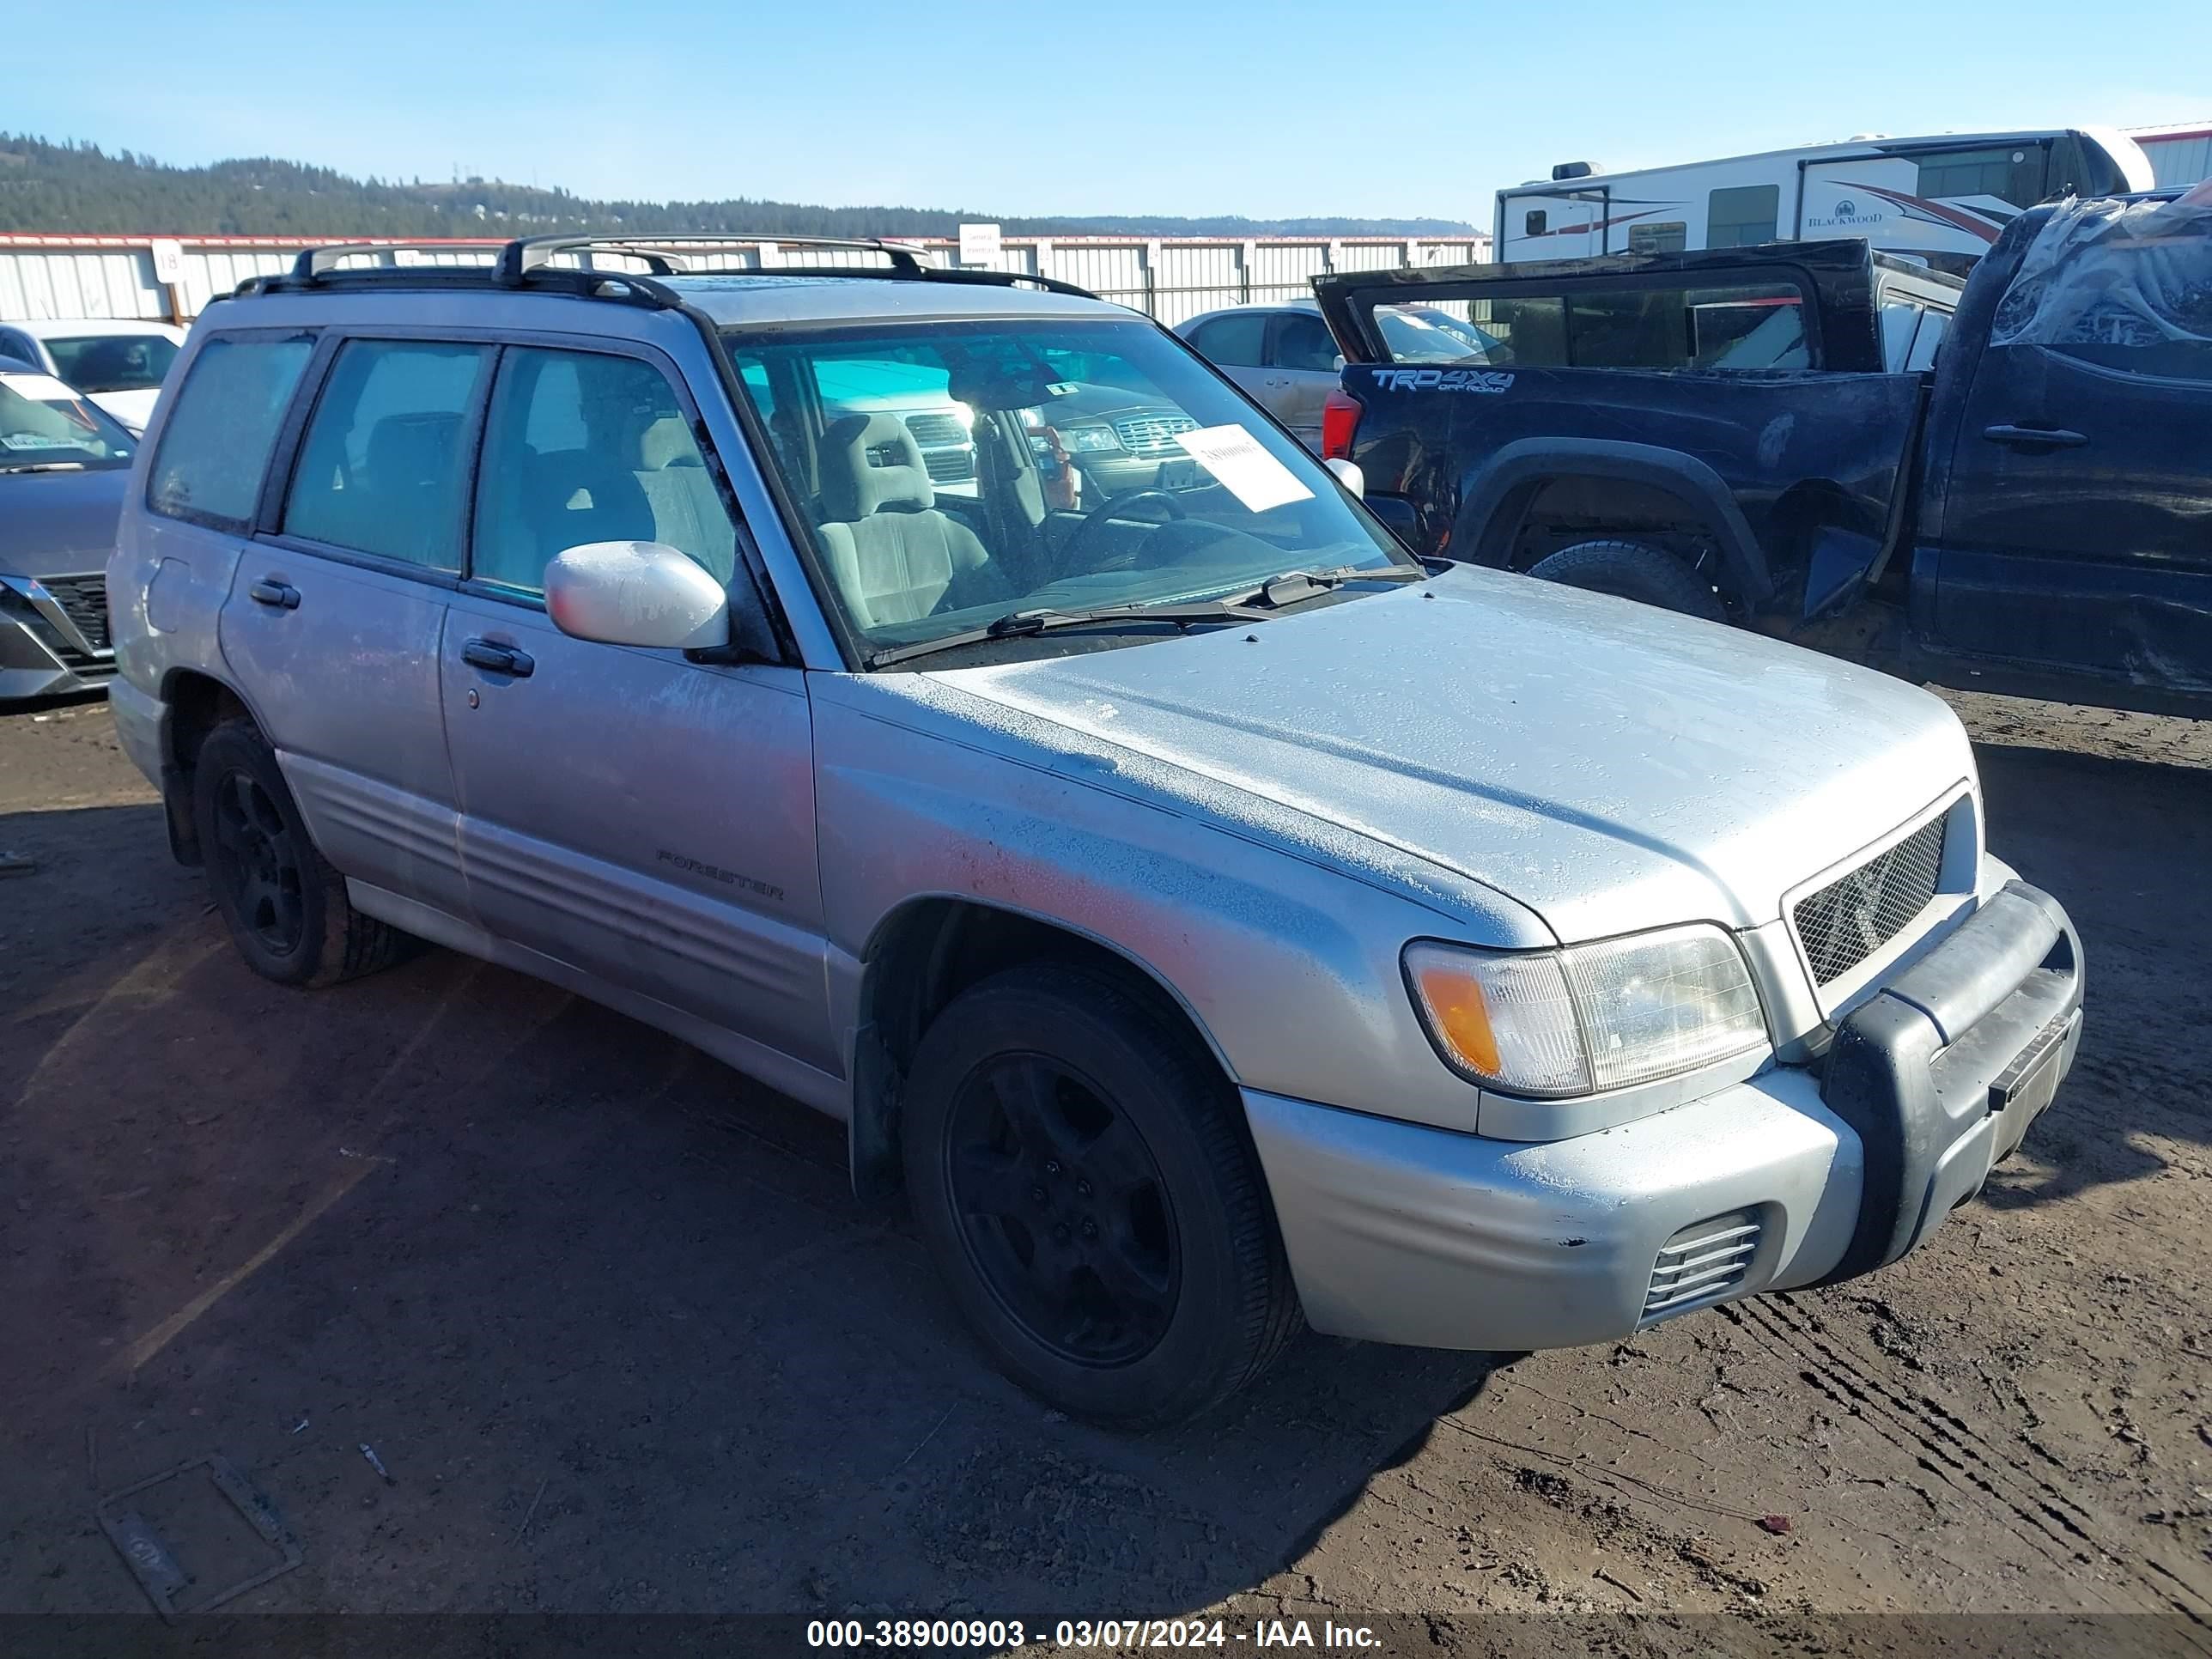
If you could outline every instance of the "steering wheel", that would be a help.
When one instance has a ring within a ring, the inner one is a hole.
[[[1109,498],[1085,514],[1081,523],[1062,544],[1060,556],[1069,568],[1079,568],[1073,556],[1098,526],[1118,510],[1148,498],[1165,505],[1170,521],[1184,520],[1188,515],[1173,493],[1158,488],[1146,487],[1120,493]]]

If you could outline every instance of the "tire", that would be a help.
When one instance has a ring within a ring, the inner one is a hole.
[[[952,1297],[1000,1368],[1030,1391],[1074,1417],[1123,1428],[1164,1426],[1200,1414],[1259,1375],[1298,1324],[1297,1305],[1265,1185],[1237,1097],[1207,1053],[1122,982],[1091,969],[1046,962],[1007,971],[970,988],[944,1010],[925,1033],[910,1071],[901,1128],[908,1188],[919,1227]]]
[[[1577,544],[1553,553],[1535,563],[1527,573],[1534,578],[1613,595],[1714,622],[1725,622],[1725,611],[1710,584],[1671,552],[1652,544],[1626,539],[1602,539]]]
[[[408,942],[406,934],[352,908],[343,878],[317,849],[286,784],[274,754],[251,720],[232,720],[219,726],[204,739],[194,763],[193,817],[214,898],[241,956],[258,975],[281,984],[321,988],[377,970],[397,960]]]

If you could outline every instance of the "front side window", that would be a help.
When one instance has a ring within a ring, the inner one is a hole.
[[[462,446],[467,414],[492,354],[488,347],[438,343],[356,340],[341,349],[308,426],[291,484],[282,528],[289,534],[444,571],[459,570],[460,511],[468,468]]]
[[[726,584],[735,569],[735,530],[702,452],[672,386],[658,368],[639,359],[593,353],[519,348],[507,351],[489,404],[479,472],[471,576],[525,593],[541,592],[546,564],[568,548],[601,540],[649,541],[675,547]]]
[[[170,404],[150,471],[149,505],[155,512],[235,530],[252,520],[276,434],[313,349],[311,338],[216,338],[201,345]]]
[[[157,389],[179,352],[179,346],[163,335],[126,334],[70,337],[50,337],[45,342],[60,378],[88,393]]]
[[[128,465],[137,441],[116,422],[69,386],[43,373],[0,370],[0,471],[111,470]]]
[[[1264,361],[1264,339],[1267,320],[1265,313],[1255,312],[1219,318],[1201,326],[1192,335],[1192,345],[1212,362],[1226,367],[1260,367]]]
[[[2161,379],[2212,381],[2212,208],[2184,198],[2174,201],[2072,201],[2053,210],[2026,252],[1992,319],[1988,343],[1994,349],[2038,346],[2106,368]]]
[[[1200,604],[1243,592],[1286,572],[1358,570],[1405,577],[1419,570],[1313,459],[1170,339],[1141,322],[1004,320],[796,328],[725,335],[747,388],[764,379],[784,400],[769,428],[774,465],[834,604],[870,659],[1000,623],[1006,636],[1023,635],[1024,613]],[[852,386],[861,368],[878,385],[898,366],[911,392],[949,398],[960,410],[976,461],[972,495],[937,490],[908,410],[830,401],[823,389]],[[1116,617],[1094,641],[1121,643],[1158,636],[1164,629]],[[812,409],[794,410],[786,388],[814,394]],[[1004,649],[999,638],[961,649]]]
[[[1709,198],[1706,246],[1710,248],[1756,245],[1776,240],[1781,191],[1776,185],[1715,189]]]

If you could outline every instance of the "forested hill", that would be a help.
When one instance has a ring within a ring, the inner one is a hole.
[[[989,212],[896,207],[831,207],[744,198],[684,204],[586,200],[568,192],[476,179],[457,183],[351,179],[331,170],[270,159],[226,160],[205,167],[171,167],[146,156],[0,133],[0,232],[265,235],[302,238],[500,236],[583,230],[665,234],[682,231],[798,235],[952,235],[962,221],[991,221]],[[1471,228],[1455,220],[1324,218],[999,217],[1007,234],[1193,235],[1461,235]]]

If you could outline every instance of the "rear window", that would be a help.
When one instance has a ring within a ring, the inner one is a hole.
[[[88,394],[157,389],[179,354],[179,346],[164,336],[149,334],[122,334],[46,339],[45,343],[59,378]]]
[[[1804,293],[1794,280],[1704,286],[1628,283],[1614,289],[1578,287],[1568,294],[1527,294],[1503,296],[1471,288],[1462,296],[1448,287],[1435,290],[1439,300],[1484,294],[1487,313],[1469,329],[1490,343],[1482,353],[1485,362],[1498,367],[1731,370],[1801,369],[1817,366]],[[1390,362],[1422,361],[1407,353],[1401,328],[1393,325],[1386,305],[1370,307],[1370,336],[1378,336]]]
[[[301,444],[283,521],[286,534],[447,572],[459,569],[460,514],[468,464],[463,443],[465,424],[492,351],[484,346],[362,339],[348,343],[337,357]]]
[[[149,506],[157,513],[235,530],[251,520],[277,428],[312,350],[311,338],[215,338],[198,349],[165,421],[149,476]]]

